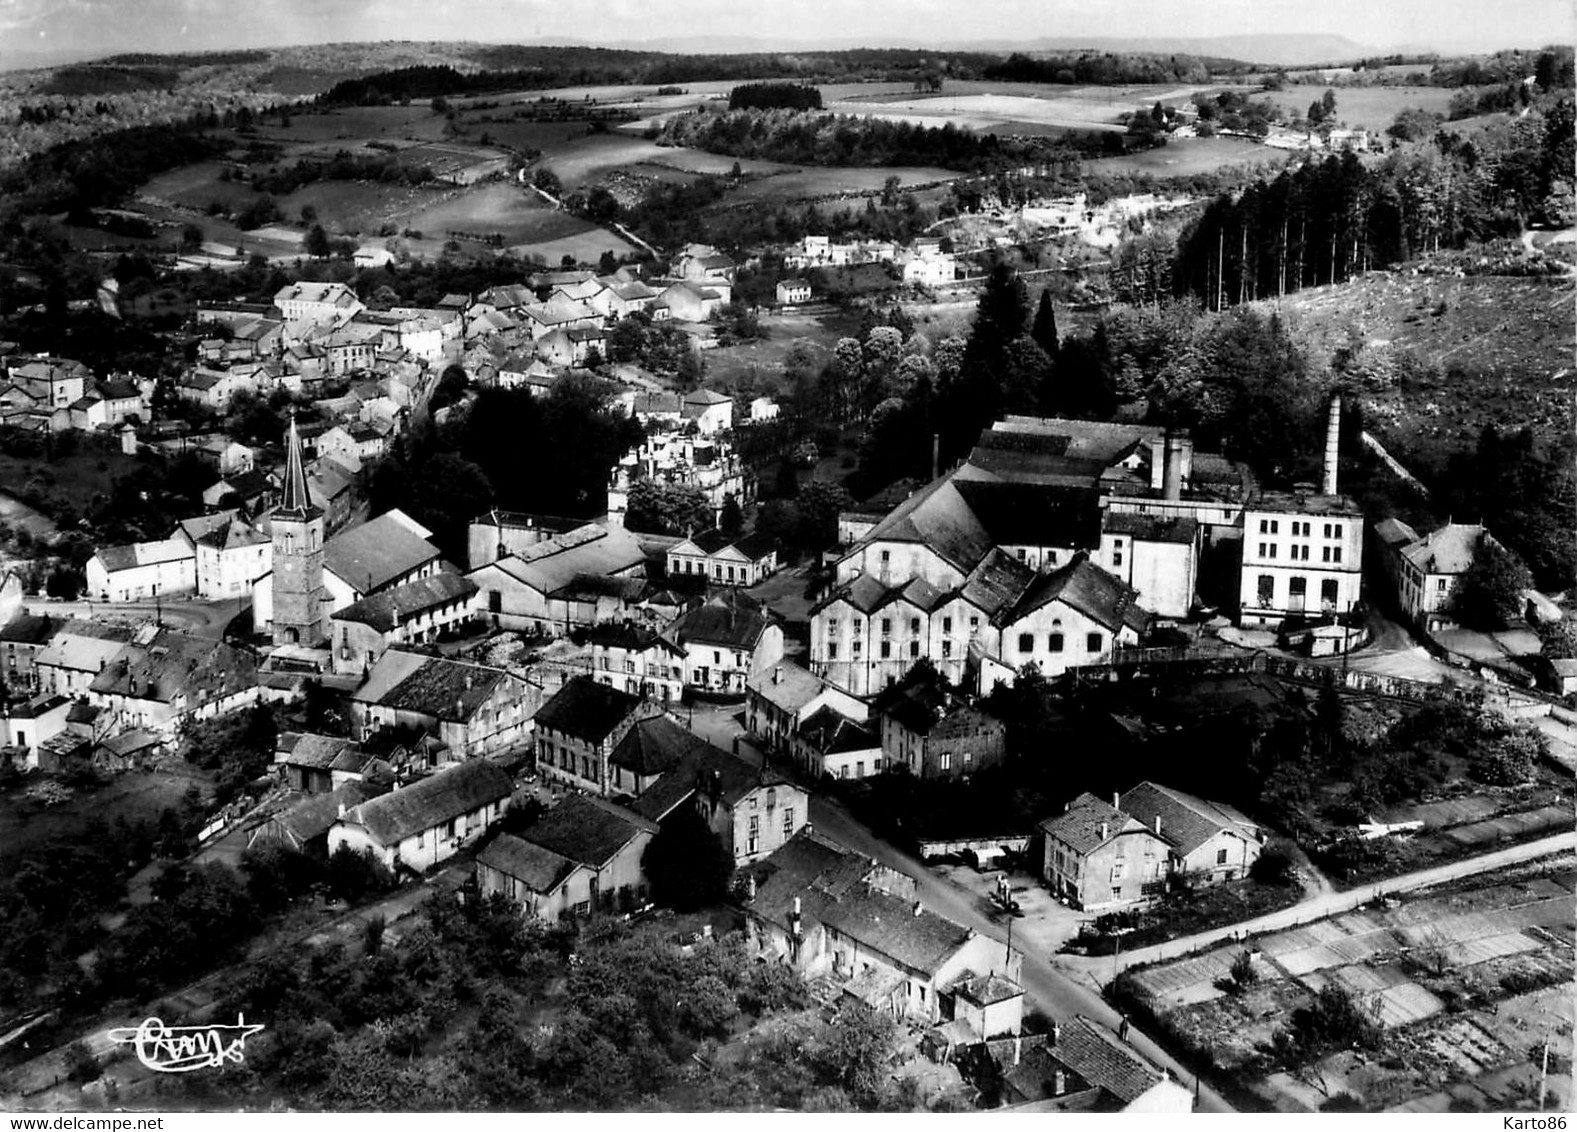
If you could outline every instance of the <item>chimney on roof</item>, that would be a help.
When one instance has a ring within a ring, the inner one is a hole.
[[[1112,795],[1112,809],[1120,809],[1120,794],[1114,791]]]
[[[1051,1043],[1053,1047],[1057,1046],[1060,1042],[1060,1023],[1054,1021],[1052,1025],[1051,1034]]]
[[[1105,842],[1109,837],[1109,823],[1103,820],[1100,824],[1100,837],[1102,842]]]
[[[923,912],[923,906],[921,902],[917,901],[913,904],[912,913],[913,916],[917,917]]]
[[[1016,1066],[1020,1063],[1022,1048],[1022,1039],[1020,1035],[1015,1035],[1013,1041],[1013,1065]]]
[[[337,811],[337,815],[340,820],[343,820],[346,816],[347,808],[343,801],[338,803]]]
[[[801,901],[800,896],[794,896],[793,906],[789,921],[790,932],[796,939],[802,935]]]
[[[1157,813],[1154,818],[1154,826],[1155,834],[1159,837],[1162,833],[1162,816]]]
[[[1338,484],[1337,479],[1341,414],[1341,396],[1335,393],[1330,400],[1323,473],[1322,494],[1329,496],[1336,496]]]
[[[781,682],[782,676],[782,665],[778,665],[774,667],[772,682],[773,684],[777,684]]]
[[[1053,1095],[1060,1097],[1066,1092],[1066,1074],[1061,1068],[1055,1071],[1053,1078]]]

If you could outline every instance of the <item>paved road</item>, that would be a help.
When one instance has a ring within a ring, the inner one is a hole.
[[[31,613],[74,617],[110,622],[160,619],[167,627],[182,629],[200,636],[220,638],[227,624],[250,601],[244,597],[218,601],[183,601],[117,603],[31,599],[26,604]]]
[[[1364,885],[1345,891],[1312,896],[1291,907],[1253,919],[1116,956],[1092,957],[1058,955],[1057,965],[1092,979],[1108,980],[1131,966],[1175,958],[1201,950],[1239,934],[1253,936],[1344,913],[1386,894],[1415,890],[1502,867],[1577,849],[1577,831],[1572,831]]]
[[[1007,941],[1008,924],[991,913],[985,899],[937,876],[921,862],[876,837],[835,800],[818,794],[810,799],[810,817],[816,829],[843,844],[915,879],[918,901],[941,914],[996,940]],[[1055,969],[1045,956],[1033,951],[1024,951],[1021,976],[1030,1001],[1054,1017],[1066,1018],[1078,1013],[1116,1028],[1122,1020],[1094,989]],[[1130,1044],[1144,1056],[1192,1088],[1196,1082],[1195,1076],[1136,1028],[1130,1028]],[[1227,1102],[1208,1086],[1199,1085],[1199,1111],[1233,1112]]]

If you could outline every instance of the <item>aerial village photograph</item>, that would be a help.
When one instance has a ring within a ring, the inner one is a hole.
[[[1489,1113],[1508,1128],[1561,1129],[1572,1105],[1577,868],[1577,137],[1571,2],[1031,0],[570,5],[542,0],[277,0],[257,10],[210,0],[0,0],[0,1111],[47,1118],[11,1127],[110,1128],[92,1114],[541,1113],[1136,1114],[1134,1127],[1200,1113]]]

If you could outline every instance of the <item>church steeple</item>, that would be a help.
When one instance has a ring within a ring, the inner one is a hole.
[[[299,435],[294,411],[292,410],[286,443],[287,459],[282,501],[279,510],[302,517],[321,513],[312,503],[307,487]]]

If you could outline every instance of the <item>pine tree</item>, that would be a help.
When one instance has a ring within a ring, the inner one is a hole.
[[[1030,334],[1035,343],[1054,361],[1059,350],[1059,339],[1053,307],[1048,290],[1043,289]]]

